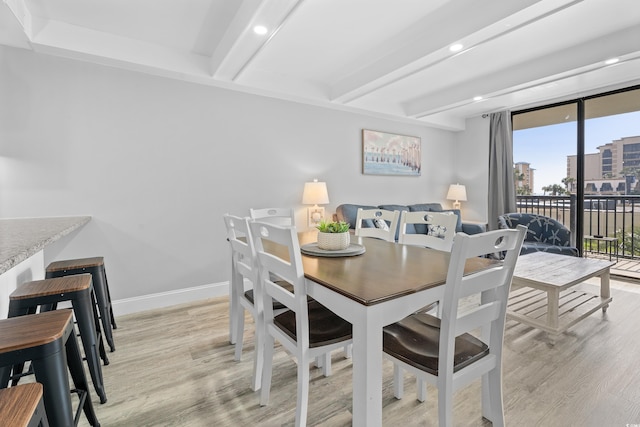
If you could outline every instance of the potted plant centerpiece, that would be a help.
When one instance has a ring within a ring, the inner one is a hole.
[[[318,248],[325,250],[343,250],[349,248],[350,242],[349,223],[342,221],[337,222],[335,221],[328,221],[322,220],[317,227],[319,231],[318,236]]]

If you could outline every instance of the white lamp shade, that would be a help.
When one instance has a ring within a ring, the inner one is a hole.
[[[312,182],[306,182],[304,188],[303,193],[302,204],[308,204],[313,205],[328,204],[329,202],[327,187],[325,182],[318,182],[316,179]]]
[[[464,185],[456,184],[451,184],[448,191],[447,196],[447,200],[463,201],[467,201],[466,188]]]

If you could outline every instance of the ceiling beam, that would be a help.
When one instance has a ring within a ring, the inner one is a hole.
[[[400,79],[405,78],[419,70],[436,64],[454,55],[447,49],[451,44],[462,41],[467,49],[470,42],[475,45],[512,31],[519,26],[519,22],[531,22],[530,14],[534,14],[538,17],[547,16],[584,0],[543,1],[539,0],[520,0],[507,2],[499,8],[489,8],[486,4],[472,0],[457,0],[449,2],[394,38],[394,44],[402,47],[382,55],[378,48],[375,56],[376,60],[343,78],[331,87],[331,97],[333,101],[347,103]],[[496,24],[510,17],[510,26]],[[440,30],[434,33],[434,27]]]
[[[260,10],[261,4],[266,0],[243,0],[235,11],[234,16],[228,18],[228,25],[223,35],[217,44],[210,61],[210,73],[214,77],[223,63],[232,52],[238,41],[245,33],[250,31],[252,23],[256,21],[257,15]]]
[[[221,40],[212,57],[211,64],[211,71],[212,77],[227,81],[235,81],[257,55],[289,20],[293,12],[304,0],[281,0],[277,1],[261,0],[244,0],[236,15]],[[255,34],[252,28],[257,25],[262,25],[268,29],[268,33],[264,35]]]
[[[607,51],[610,57],[633,54],[640,51],[640,46],[637,42],[640,38],[640,26],[633,26],[598,38],[521,63],[495,73],[489,78],[485,75],[476,77],[463,83],[441,89],[401,104],[407,116],[413,117],[422,116],[434,111],[442,111],[447,106],[467,103],[476,95],[488,96],[493,93],[506,92],[516,86],[566,73],[579,68],[602,64],[605,59],[600,52]]]

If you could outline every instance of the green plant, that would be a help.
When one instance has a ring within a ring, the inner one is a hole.
[[[329,233],[343,233],[349,231],[349,223],[342,221],[337,222],[335,221],[328,221],[322,220],[316,227],[320,232]]]

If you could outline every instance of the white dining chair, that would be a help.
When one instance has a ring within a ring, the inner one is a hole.
[[[264,361],[260,405],[268,404],[272,374],[275,339],[297,360],[297,400],[295,426],[306,426],[310,375],[309,366],[316,357],[329,357],[329,352],[352,343],[352,328],[350,324],[316,301],[307,298],[302,259],[295,227],[284,227],[262,222],[253,222],[249,224],[256,250],[264,301],[268,301],[272,298],[286,306],[289,310],[276,316],[270,304],[264,304],[264,322],[265,326]],[[272,242],[286,249],[286,254],[276,254],[267,252],[264,245]],[[280,286],[273,280],[274,276],[293,285],[293,292]]]
[[[282,225],[295,225],[295,219],[294,210],[291,208],[262,208],[256,209],[250,208],[250,218],[253,220],[257,219]],[[230,291],[230,325],[229,340],[231,344],[236,344],[237,338],[233,333],[239,329],[235,326],[235,322],[238,317],[238,312],[239,302],[234,300],[234,294]],[[232,271],[234,267],[232,263]]]
[[[434,249],[450,252],[453,244],[454,237],[456,233],[456,224],[458,220],[458,216],[452,212],[429,212],[425,211],[413,212],[403,211],[400,216],[399,227],[399,234],[398,243],[405,244],[428,247]],[[423,229],[424,233],[407,233],[407,224],[412,224],[415,228],[419,227]]]
[[[259,283],[255,249],[249,229],[249,219],[231,215],[225,213],[224,218],[227,229],[228,238],[232,248],[232,267],[231,290],[232,295],[231,302],[237,306],[232,311],[233,319],[235,343],[234,359],[240,362],[242,354],[244,333],[245,309],[253,316],[255,326],[254,339],[253,371],[251,383],[252,390],[259,390],[261,383],[261,379],[263,356],[260,336],[263,323],[262,318],[262,302]],[[273,309],[276,314],[287,310],[281,303],[273,302]]]
[[[293,208],[261,208],[259,209],[250,209],[250,216],[252,220],[257,220],[283,226],[295,226],[295,216]],[[316,361],[317,367],[322,368],[325,376],[331,376],[331,369],[330,358],[326,357],[319,358]],[[344,354],[345,358],[351,358],[352,352],[352,345],[347,345],[344,349]],[[325,359],[329,363],[324,364]]]
[[[258,220],[263,222],[267,222],[279,225],[286,226],[295,225],[295,216],[293,208],[267,208],[253,209],[250,209],[250,216],[252,220]]]
[[[455,237],[444,291],[442,319],[423,313],[412,315],[383,329],[383,355],[394,363],[394,396],[399,399],[403,397],[403,374],[397,367],[401,367],[438,388],[438,417],[440,426],[452,426],[453,393],[475,379],[482,378],[482,398],[483,416],[491,421],[494,426],[504,426],[501,371],[502,367],[502,349],[508,296],[515,266],[526,232],[526,227],[520,226],[514,230],[499,230],[470,236],[459,232]],[[503,251],[506,257],[483,270],[465,276],[465,265],[468,259]],[[460,301],[474,295],[478,302],[467,309],[460,310]],[[480,329],[480,339],[469,332]],[[420,395],[420,386],[418,400],[424,401],[426,396]]]
[[[373,237],[385,240],[391,242],[395,242],[397,229],[399,218],[399,211],[392,211],[381,209],[366,209],[358,208],[357,212],[355,228],[355,235],[361,237]],[[367,227],[363,225],[368,224],[370,225]]]

